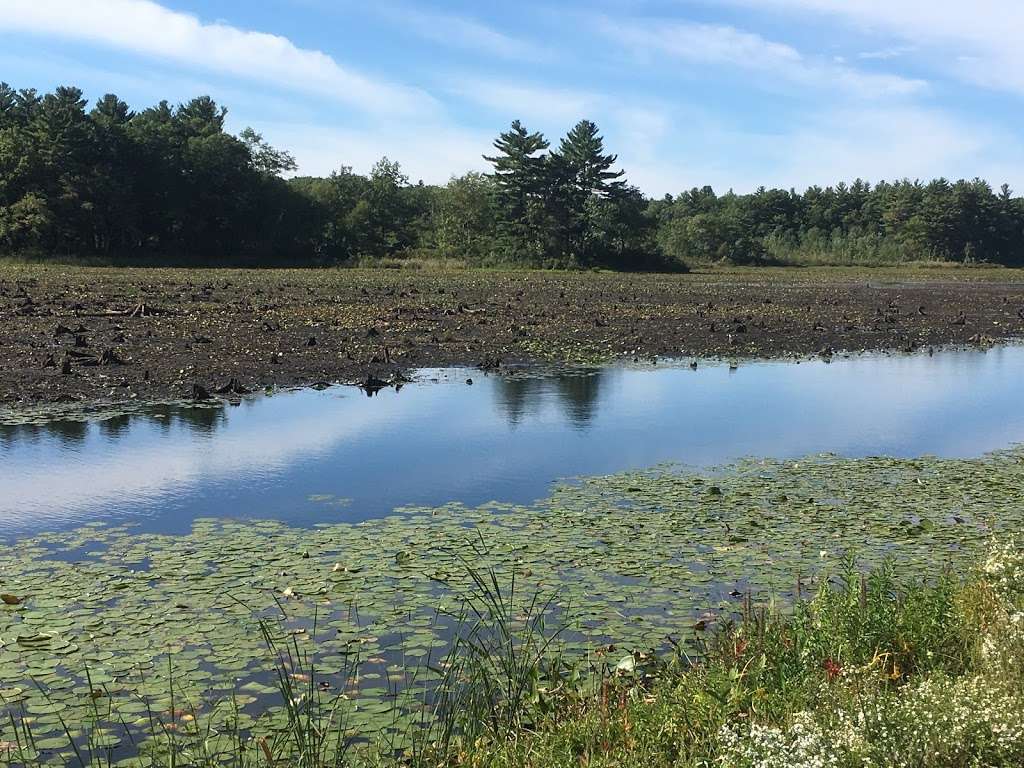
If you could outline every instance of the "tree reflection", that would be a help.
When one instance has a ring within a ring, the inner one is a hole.
[[[600,394],[603,372],[599,370],[589,370],[545,378],[539,377],[509,377],[499,376],[494,379],[494,389],[497,406],[509,424],[515,426],[522,422],[525,416],[539,413],[546,397],[554,392],[564,414],[573,425],[581,429],[589,426],[595,413]]]
[[[58,438],[63,444],[71,446],[79,444],[83,442],[87,436],[89,431],[89,423],[84,421],[58,421],[46,425],[46,429],[49,434]]]
[[[37,424],[0,424],[0,446],[7,448],[19,443],[32,443],[37,441],[41,436],[45,434],[45,426]]]
[[[527,413],[536,413],[542,398],[543,389],[543,383],[541,379],[534,377],[514,377],[498,376],[493,379],[495,396],[499,407],[508,423],[512,426],[518,425]]]
[[[603,374],[599,369],[576,374],[561,376],[555,379],[555,386],[567,417],[577,428],[584,428],[590,425],[595,412],[600,393]]]
[[[126,434],[131,423],[131,416],[127,414],[123,414],[99,421],[99,428],[101,435],[110,440],[116,439]]]
[[[215,407],[184,407],[177,409],[173,415],[177,422],[186,426],[193,431],[203,433],[214,433],[217,428],[227,423],[226,411],[223,405]]]
[[[28,444],[35,443],[45,438],[56,439],[66,446],[74,446],[83,442],[89,434],[90,425],[89,421],[75,420],[55,420],[42,423],[6,424],[0,425],[0,446],[7,448],[22,444]]]
[[[71,446],[82,444],[94,429],[106,440],[113,441],[126,437],[134,426],[142,424],[168,431],[175,426],[184,426],[189,432],[212,433],[227,423],[225,405],[218,404],[214,406],[157,406],[134,413],[122,413],[104,418],[76,420],[56,420],[40,423],[10,424],[0,424],[0,447],[11,449],[19,445],[31,444],[44,439],[55,439],[64,445]]]

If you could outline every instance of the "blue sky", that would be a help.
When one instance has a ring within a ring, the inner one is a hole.
[[[653,196],[705,184],[747,192],[761,185],[790,187],[842,180],[978,176],[1024,189],[1024,2],[1009,0],[575,0],[555,3],[415,2],[399,0],[0,0],[0,77],[17,87],[81,86],[91,100],[111,90],[136,107],[208,93],[229,107],[229,127],[236,132],[251,124],[276,145],[294,152],[304,173],[325,174],[344,164],[364,173],[381,154],[399,160],[412,179],[443,183],[451,174],[487,168],[482,158],[496,134],[517,117],[555,141],[580,117],[596,120],[632,181]]]

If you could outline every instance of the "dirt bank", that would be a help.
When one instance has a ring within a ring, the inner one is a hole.
[[[881,350],[906,351],[943,345],[983,345],[1024,335],[1024,274],[1006,270],[754,270],[675,276],[566,273],[303,270],[248,271],[244,270],[98,269],[2,265],[0,273],[0,400],[8,409],[44,403],[163,399],[316,383],[386,381],[419,367],[457,365],[493,367],[511,363],[572,363],[605,361],[623,357],[767,357]]]

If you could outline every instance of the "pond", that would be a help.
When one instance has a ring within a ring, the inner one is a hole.
[[[576,664],[615,664],[628,651],[666,650],[737,613],[746,597],[788,600],[855,560],[859,568],[895,558],[903,575],[929,578],[973,562],[988,540],[1024,526],[1019,490],[1024,481],[1024,421],[1020,400],[1024,348],[818,361],[610,368],[551,375],[486,376],[469,370],[421,371],[415,383],[368,398],[358,389],[302,390],[209,407],[164,406],[90,422],[25,423],[0,427],[0,521],[11,545],[0,548],[0,715],[30,720],[45,765],[69,765],[66,722],[78,746],[86,741],[131,757],[157,721],[202,744],[213,728],[230,754],[232,732],[266,737],[289,727],[273,682],[282,662],[266,645],[286,644],[314,664],[322,689],[344,705],[348,726],[358,737],[402,745],[428,711],[440,660],[465,629],[457,617],[474,590],[473,573],[491,575],[519,617],[540,597],[564,629],[557,648]],[[286,678],[306,668],[288,660]]]
[[[454,500],[473,506],[492,500],[522,504],[545,496],[558,478],[619,472],[672,461],[704,468],[747,456],[785,458],[830,451],[848,457],[875,455],[969,457],[1024,441],[1024,347],[1011,346],[983,351],[951,351],[909,356],[878,355],[826,361],[744,363],[734,370],[724,363],[697,366],[617,367],[549,375],[485,376],[478,371],[420,371],[415,383],[368,398],[355,387],[286,392],[215,408],[164,407],[102,421],[0,426],[0,522],[7,537],[75,527],[94,521],[132,521],[151,532],[185,533],[199,517],[271,518],[306,527],[320,522],[357,521],[386,515],[399,505],[438,505]]]

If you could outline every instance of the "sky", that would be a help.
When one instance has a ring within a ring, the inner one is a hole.
[[[464,0],[428,3],[394,0],[0,0],[0,78],[18,88],[78,85],[91,101],[112,91],[139,109],[165,99],[175,104],[206,93],[228,107],[230,131],[251,127],[296,156],[302,174],[326,175],[344,165],[365,173],[381,155],[399,161],[410,179],[443,184],[453,175],[489,167],[483,157],[498,133],[517,118],[555,143],[580,118],[595,120],[631,182],[653,197],[710,184],[720,191],[750,192],[760,186],[796,187],[864,179],[980,177],[1024,191],[1024,4],[1019,0],[612,0],[501,3]]]

